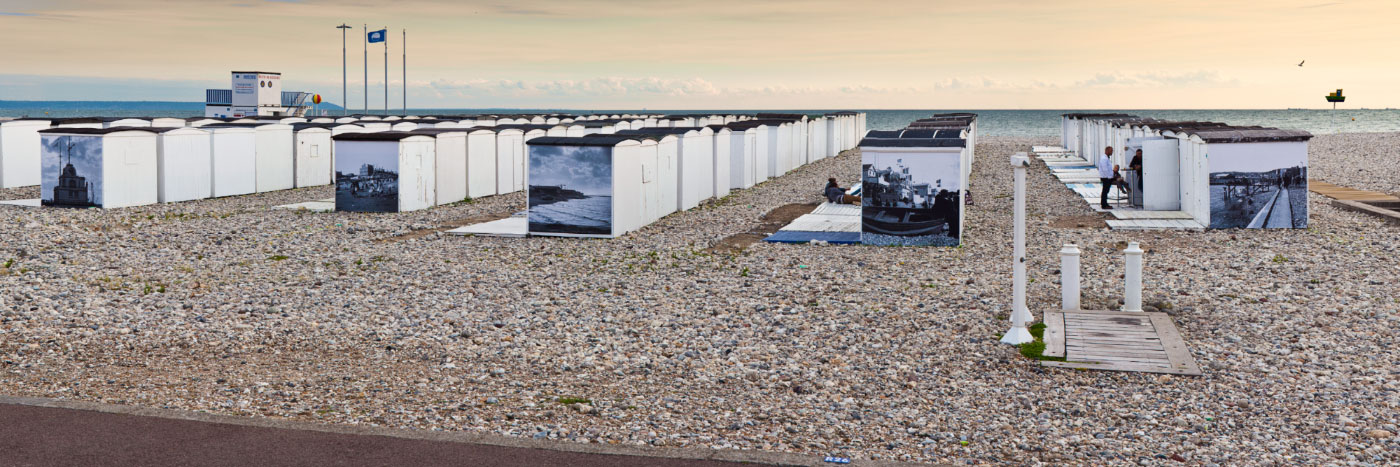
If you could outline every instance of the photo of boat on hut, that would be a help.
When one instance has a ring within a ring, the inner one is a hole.
[[[871,154],[866,156],[862,166],[862,244],[878,245],[917,246],[955,246],[960,244],[960,209],[962,201],[957,154],[922,155],[918,154]]]

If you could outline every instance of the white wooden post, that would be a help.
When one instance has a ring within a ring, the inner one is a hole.
[[[1025,225],[1026,175],[1029,159],[1025,152],[1011,155],[1010,161],[1014,171],[1015,186],[1014,211],[1015,215],[1014,228],[1013,289],[1013,303],[1011,315],[1012,327],[1002,338],[1000,342],[1015,345],[1031,342],[1034,340],[1027,327],[1033,318],[1026,305]]]
[[[1142,312],[1142,282],[1143,252],[1137,242],[1130,242],[1125,252],[1125,294],[1123,311]]]
[[[1062,310],[1079,310],[1081,305],[1080,278],[1080,251],[1075,244],[1065,244],[1060,253],[1061,263]]]

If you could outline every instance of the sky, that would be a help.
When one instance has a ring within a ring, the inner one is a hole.
[[[415,108],[712,109],[1065,109],[1324,108],[1324,94],[1343,87],[1350,106],[1377,108],[1400,107],[1400,34],[1393,33],[1400,1],[1275,0],[1270,2],[1021,0],[851,2],[847,0],[551,0],[535,1],[381,0],[179,1],[157,0],[0,0],[0,27],[8,42],[0,53],[0,100],[202,100],[204,88],[228,88],[230,70],[281,71],[285,90],[318,92],[328,101],[341,104],[341,31],[334,26],[349,23],[349,107],[360,108],[365,100],[363,23],[389,28],[389,106],[401,106],[402,31],[408,33],[408,107]],[[369,47],[370,108],[383,108],[385,50],[379,43]]]

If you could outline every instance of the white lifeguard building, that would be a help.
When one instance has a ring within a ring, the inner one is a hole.
[[[232,71],[232,89],[206,89],[206,107],[205,116],[213,118],[237,118],[261,116],[304,116],[309,108],[308,102],[313,94],[293,91],[282,92],[281,74],[276,72],[248,71]]]

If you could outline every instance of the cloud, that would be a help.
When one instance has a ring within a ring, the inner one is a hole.
[[[0,16],[26,17],[35,17],[39,15],[33,13],[13,12],[0,12]]]
[[[1221,77],[1218,72],[1210,71],[1193,71],[1180,73],[1158,72],[1145,72],[1128,74],[1120,73],[1097,73],[1092,78],[1075,82],[1071,87],[1084,88],[1149,88],[1172,87],[1231,87],[1240,85],[1238,79],[1228,79]]]

